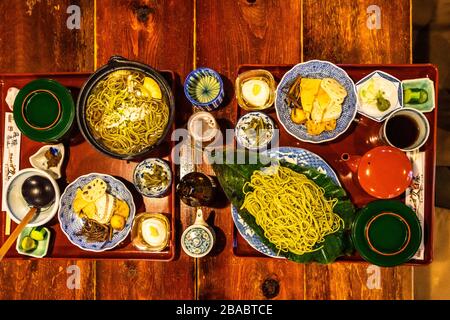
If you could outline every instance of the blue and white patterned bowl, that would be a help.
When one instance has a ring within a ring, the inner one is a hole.
[[[260,112],[251,112],[242,116],[238,121],[235,128],[235,134],[237,142],[242,146],[250,150],[256,150],[261,149],[265,147],[273,140],[275,127],[273,120],[269,116],[264,113]],[[259,134],[261,140],[259,145],[254,137],[250,136],[244,131],[243,127],[249,124],[253,119],[257,119],[260,118],[266,126],[267,130]]]
[[[403,107],[403,89],[401,81],[393,76],[380,70],[376,70],[363,78],[356,83],[357,92],[362,85],[369,80],[374,77],[380,77],[385,79],[392,83],[392,85],[396,87],[397,91],[397,103],[389,108],[384,112],[380,113],[377,115],[373,115],[369,113],[364,111],[361,105],[359,94],[357,96],[358,105],[357,103],[358,112],[371,119],[375,121],[380,122],[384,121],[392,112]]]
[[[143,195],[147,197],[159,197],[164,195],[172,184],[172,173],[170,167],[164,160],[157,158],[149,158],[139,163],[136,167],[133,174],[133,182],[137,190]],[[143,177],[143,174],[148,171],[153,171],[154,166],[160,166],[167,175],[168,177],[168,183],[165,185],[161,185],[150,188],[145,185],[145,181]]]
[[[303,166],[312,167],[331,178],[337,185],[341,186],[340,182],[336,174],[330,166],[319,156],[307,150],[293,147],[279,147],[281,148],[268,150],[266,154],[270,157]],[[242,218],[235,207],[231,205],[231,212],[234,223],[240,234],[249,244],[252,247],[256,250],[268,256],[278,258],[284,258],[279,255],[273,250],[264,244],[261,239],[255,232]]]
[[[120,244],[128,235],[131,230],[132,223],[134,218],[136,209],[131,192],[126,187],[122,182],[109,175],[97,173],[93,173],[81,176],[67,186],[61,197],[58,215],[61,228],[71,243],[83,250],[97,252],[109,250]],[[77,235],[83,225],[83,220],[73,211],[72,204],[76,194],[76,190],[82,187],[96,178],[100,178],[106,182],[108,186],[107,192],[116,197],[126,202],[130,208],[130,213],[125,225],[124,229],[118,232],[114,232],[112,240],[104,242],[89,242],[82,236]]]
[[[357,96],[354,82],[343,69],[327,61],[311,60],[296,65],[285,74],[278,85],[276,93],[275,105],[277,116],[280,122],[289,134],[302,141],[313,143],[322,143],[335,139],[346,131],[354,119],[357,112]],[[344,101],[342,107],[342,113],[336,124],[336,128],[331,131],[325,131],[318,135],[312,135],[307,132],[305,125],[299,125],[294,123],[291,119],[291,110],[285,102],[287,93],[291,86],[299,76],[309,78],[323,78],[327,77],[336,79],[347,91],[347,96]]]
[[[210,111],[217,109],[222,102],[224,98],[224,87],[223,82],[219,74],[215,71],[209,68],[199,68],[190,72],[186,78],[184,85],[184,92],[186,96],[190,103],[199,108],[203,110]],[[197,100],[196,95],[196,91],[200,81],[206,77],[213,77],[217,82],[218,86],[218,94],[212,100],[205,102],[201,102]]]

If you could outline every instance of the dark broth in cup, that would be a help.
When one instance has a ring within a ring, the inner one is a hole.
[[[386,125],[386,136],[390,143],[396,147],[402,149],[408,148],[415,144],[415,143],[419,137],[420,130],[417,121],[411,117],[403,114],[399,114],[389,119]]]

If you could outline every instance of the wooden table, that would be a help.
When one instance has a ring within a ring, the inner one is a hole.
[[[177,72],[182,80],[193,67],[207,66],[219,71],[227,80],[225,84],[228,104],[232,103],[234,94],[232,85],[238,65],[243,63],[292,64],[311,59],[325,59],[337,63],[411,63],[411,0],[376,0],[381,14],[381,29],[368,28],[374,21],[367,11],[374,1],[364,0],[278,0],[160,0],[156,1],[136,0],[12,0],[0,2],[0,11],[3,15],[0,31],[0,72],[33,72],[92,71],[107,62],[109,57],[114,54],[141,61],[160,69],[169,69]],[[9,261],[0,263],[0,299],[262,299],[273,296],[277,299],[413,299],[413,269],[409,266],[382,269],[364,264],[303,265],[272,259],[251,259],[234,257],[232,251],[232,226],[229,208],[214,211],[212,219],[220,240],[211,255],[202,259],[191,259],[182,252],[174,262],[100,261]],[[81,29],[68,29],[66,23],[70,16],[67,12],[68,5],[78,5],[81,10]],[[194,211],[182,205],[180,217],[183,230],[193,222]],[[70,289],[67,283],[74,269],[72,265],[79,266],[81,280],[79,289]],[[214,114],[222,119],[233,119],[233,108],[225,106]],[[192,109],[184,97],[182,91],[177,91],[177,108]],[[211,168],[200,167],[196,169],[211,173]],[[179,117],[177,124],[181,126],[187,122]]]

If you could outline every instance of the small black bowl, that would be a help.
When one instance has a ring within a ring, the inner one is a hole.
[[[146,155],[163,141],[170,130],[174,119],[175,105],[174,96],[168,83],[160,73],[148,65],[135,61],[128,60],[120,56],[112,56],[107,64],[98,69],[95,73],[90,76],[81,89],[77,102],[76,111],[77,120],[80,131],[86,140],[99,151],[111,157],[126,160],[140,159]],[[93,135],[86,121],[85,111],[89,95],[98,82],[111,73],[118,70],[127,70],[140,72],[154,79],[160,87],[162,92],[167,98],[169,105],[169,120],[163,133],[156,143],[146,148],[138,153],[124,155],[112,152],[98,141]]]

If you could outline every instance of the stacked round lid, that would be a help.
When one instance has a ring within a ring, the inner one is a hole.
[[[69,90],[56,81],[49,79],[37,79],[26,84],[19,92],[14,103],[14,119],[21,132],[28,137],[33,140],[41,142],[55,142],[61,140],[71,128],[75,114],[75,108],[73,100]]]
[[[422,232],[420,223],[415,212],[410,208],[401,202],[392,200],[379,200],[370,203],[364,208],[360,212],[353,223],[352,234],[353,241],[357,250],[365,260],[377,265],[386,267],[398,265],[406,262],[412,258],[417,251],[420,245],[422,237]]]

